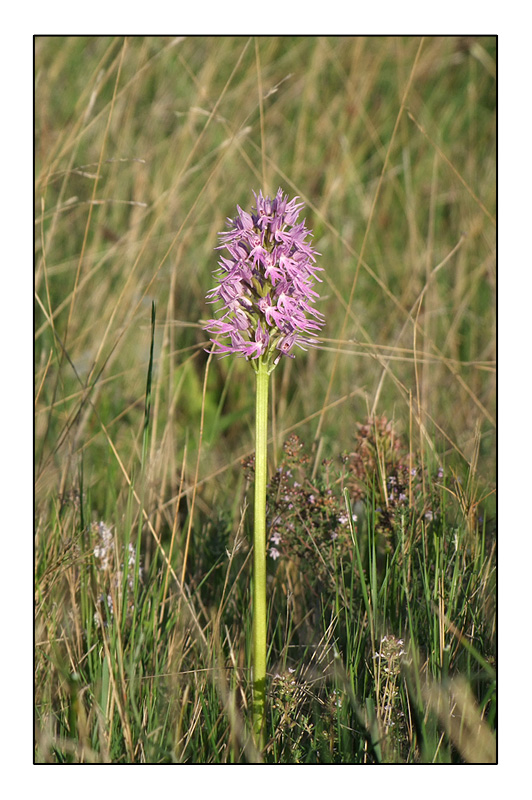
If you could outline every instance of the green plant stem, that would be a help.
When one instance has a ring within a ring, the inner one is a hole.
[[[265,707],[267,612],[266,599],[266,506],[267,460],[268,402],[269,376],[267,365],[260,361],[256,374],[256,430],[255,475],[254,528],[254,569],[253,592],[253,727],[256,745],[260,751],[264,746],[264,729]]]

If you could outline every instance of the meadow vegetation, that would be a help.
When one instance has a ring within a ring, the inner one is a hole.
[[[36,117],[35,340],[35,761],[39,763],[355,763],[490,763],[496,759],[495,319],[496,199],[496,40],[489,37],[167,37],[37,37],[35,44]],[[266,749],[259,755],[250,736],[254,373],[243,359],[209,357],[203,323],[214,311],[205,301],[217,263],[218,234],[239,205],[249,211],[255,190],[274,195],[278,188],[301,197],[323,271],[318,307],[327,319],[319,347],[286,360],[272,373],[268,497],[268,668]]]

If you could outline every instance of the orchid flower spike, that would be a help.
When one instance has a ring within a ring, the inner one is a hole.
[[[302,349],[319,343],[315,335],[323,325],[323,315],[312,306],[319,296],[314,287],[321,269],[315,263],[317,253],[307,240],[312,234],[298,218],[303,205],[297,197],[289,201],[280,187],[274,199],[254,193],[256,204],[251,214],[237,206],[238,215],[233,219],[228,219],[230,230],[220,234],[220,245],[217,249],[227,251],[220,259],[219,268],[215,273],[218,285],[207,294],[207,302],[221,302],[220,316],[207,322],[203,328],[210,333],[227,339],[226,344],[212,337],[213,351],[224,356],[232,353],[256,363],[258,358],[268,365],[270,372],[283,356],[293,357],[292,350],[296,346]]]

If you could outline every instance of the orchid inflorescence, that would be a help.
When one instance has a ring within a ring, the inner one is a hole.
[[[235,354],[251,362],[256,374],[255,431],[255,480],[253,554],[253,624],[252,628],[253,728],[255,743],[260,752],[264,750],[267,664],[267,626],[266,505],[268,426],[268,395],[270,374],[283,355],[291,357],[294,346],[304,349],[317,343],[316,333],[323,326],[323,315],[311,306],[319,296],[313,288],[320,268],[315,265],[316,252],[307,240],[311,233],[298,218],[303,204],[298,202],[298,196],[290,201],[280,188],[273,199],[254,193],[256,205],[251,214],[237,206],[238,214],[234,219],[228,219],[230,230],[220,234],[220,248],[229,254],[221,256],[216,274],[218,285],[206,295],[208,302],[221,302],[220,317],[205,322],[204,329],[215,335],[211,352],[224,355]],[[229,338],[229,343],[218,342],[218,337]]]
[[[251,214],[237,206],[238,214],[234,219],[227,218],[232,229],[220,234],[220,250],[226,249],[229,257],[221,256],[219,263],[220,269],[215,272],[218,285],[206,295],[209,302],[222,301],[222,316],[208,321],[203,328],[216,336],[229,337],[230,343],[225,344],[213,338],[213,351],[223,356],[233,354],[251,360],[263,359],[272,370],[283,355],[293,357],[291,351],[295,345],[302,349],[317,344],[316,333],[323,326],[323,315],[311,306],[319,296],[313,287],[316,280],[320,280],[316,273],[322,269],[314,264],[317,253],[306,239],[312,235],[303,222],[297,222],[303,203],[297,203],[298,197],[289,200],[280,188],[273,199],[254,192],[256,207]]]

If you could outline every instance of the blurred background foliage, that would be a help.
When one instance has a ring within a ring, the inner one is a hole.
[[[495,39],[468,37],[348,37],[176,38],[40,37],[36,42],[37,305],[36,326],[38,479],[50,486],[64,471],[65,458],[82,449],[88,463],[108,451],[102,421],[125,459],[134,446],[130,430],[142,421],[152,299],[157,305],[156,377],[160,467],[175,484],[178,451],[196,446],[205,359],[201,321],[212,313],[204,299],[216,261],[217,234],[237,204],[250,208],[253,188],[275,193],[278,186],[303,198],[325,273],[320,307],[327,319],[323,349],[285,364],[277,373],[276,424],[280,431],[295,425],[313,437],[318,422],[303,422],[327,403],[346,398],[334,412],[326,411],[319,431],[328,447],[350,440],[354,422],[369,409],[395,415],[408,427],[412,409],[431,434],[444,430],[449,454],[470,459],[479,446],[482,473],[493,480],[495,257]],[[204,451],[206,474],[251,445],[252,381],[245,364],[221,360],[210,371],[205,410],[205,440],[222,445],[221,454]]]

